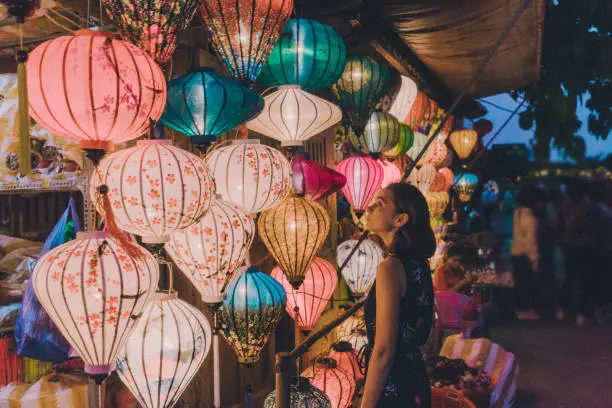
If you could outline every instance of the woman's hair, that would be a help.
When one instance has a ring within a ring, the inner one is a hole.
[[[460,257],[462,263],[464,267],[472,267],[476,263],[476,259],[478,255],[478,250],[476,246],[471,242],[464,240],[460,240],[451,245],[448,249],[445,257],[448,259],[456,256]]]
[[[408,215],[408,222],[397,231],[391,248],[386,248],[391,254],[395,254],[403,252],[408,252],[416,258],[428,259],[434,254],[436,247],[436,240],[430,224],[430,215],[428,206],[425,198],[421,192],[414,186],[404,183],[393,183],[387,187],[391,192],[393,196],[393,202],[398,213],[403,213]]]

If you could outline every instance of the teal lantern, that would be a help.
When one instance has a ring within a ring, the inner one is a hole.
[[[366,124],[380,99],[389,76],[389,72],[386,66],[369,57],[363,56],[355,56],[349,58],[346,63],[342,75],[335,85],[335,92],[337,96],[345,118],[352,129],[358,136],[362,135]]]
[[[414,141],[414,133],[412,129],[407,125],[403,123],[400,123],[399,137],[396,145],[390,150],[382,154],[388,158],[396,158],[401,156],[407,153],[412,146]]]
[[[470,173],[460,173],[454,176],[453,188],[458,197],[461,202],[466,203],[470,202],[477,185],[478,185],[479,179],[477,175]]]
[[[342,37],[329,25],[308,18],[294,18],[288,22],[279,40],[272,51],[258,79],[263,84],[268,87],[288,84],[299,85],[305,90],[311,92],[329,88],[337,81],[342,73],[346,60],[346,48]]]
[[[192,138],[192,143],[199,145],[205,145],[215,140],[218,136],[231,130],[254,118],[262,111],[264,104],[263,98],[256,92],[242,85],[236,80],[217,74],[210,68],[196,68],[183,75],[168,82],[168,95],[165,110],[160,120],[164,125]]]

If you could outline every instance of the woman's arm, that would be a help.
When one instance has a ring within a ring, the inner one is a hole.
[[[375,408],[382,394],[394,359],[399,329],[400,307],[401,300],[406,290],[406,277],[401,262],[396,258],[388,258],[379,263],[376,279],[376,332],[374,346],[369,362],[363,399],[361,408]]]

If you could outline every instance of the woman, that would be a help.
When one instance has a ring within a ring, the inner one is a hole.
[[[378,267],[375,283],[369,293],[364,309],[368,340],[367,373],[362,408],[411,407],[429,408],[431,404],[430,385],[419,348],[426,342],[432,327],[434,301],[431,274],[427,260],[435,252],[435,238],[431,228],[429,211],[425,199],[418,189],[408,184],[395,183],[380,191],[366,210],[368,230],[378,236],[386,247],[387,255]]]
[[[447,252],[444,263],[436,269],[433,279],[434,291],[440,292],[447,291],[458,292],[470,296],[472,295],[472,290],[473,276],[466,273],[466,268],[472,267],[475,263],[477,252],[476,248],[473,244],[465,242],[458,242],[449,247]]]

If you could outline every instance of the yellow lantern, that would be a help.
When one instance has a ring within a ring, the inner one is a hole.
[[[449,203],[449,194],[446,192],[433,192],[429,191],[425,196],[427,202],[429,207],[431,217],[437,217],[442,215],[446,209]]]
[[[478,140],[478,133],[474,130],[465,129],[463,130],[459,130],[452,132],[449,139],[452,146],[455,151],[460,159],[463,160],[467,158],[472,152]]]

